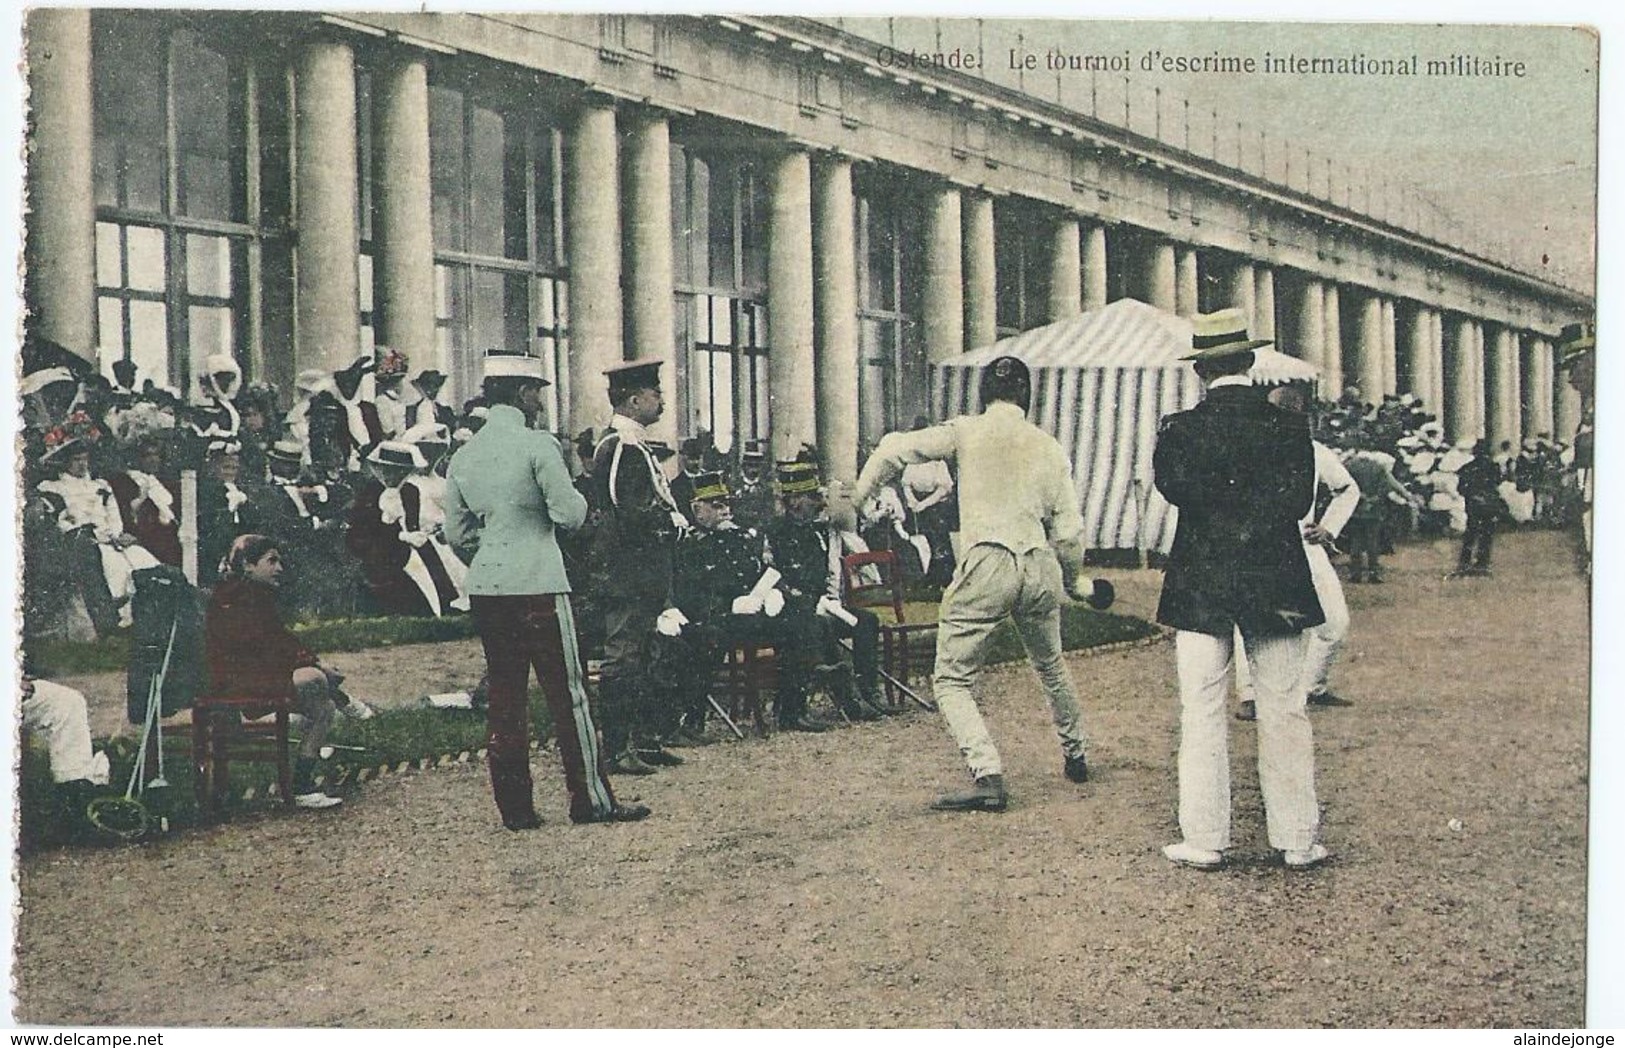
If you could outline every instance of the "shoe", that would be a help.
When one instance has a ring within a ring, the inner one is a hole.
[[[315,810],[331,808],[342,804],[342,799],[330,796],[319,790],[294,795],[293,802],[296,807]]]
[[[796,731],[810,733],[821,733],[830,730],[833,726],[821,720],[814,718],[809,715],[804,714],[799,717],[787,720],[780,720],[777,727],[781,731]]]
[[[1321,864],[1330,857],[1329,851],[1322,845],[1317,843],[1307,849],[1297,850],[1288,850],[1284,852],[1284,862],[1287,867],[1295,869],[1307,869]]]
[[[1319,693],[1312,693],[1307,696],[1306,702],[1309,706],[1330,707],[1344,707],[1353,706],[1352,702],[1327,691]]]
[[[619,805],[604,812],[595,812],[583,818],[572,817],[572,822],[579,824],[609,823],[618,822],[633,822],[641,820],[649,816],[651,812],[648,807],[640,804]]]
[[[1066,779],[1074,783],[1082,784],[1088,782],[1088,769],[1085,755],[1079,755],[1065,758],[1064,769],[1063,773]]]
[[[1256,704],[1254,700],[1245,700],[1240,703],[1238,710],[1235,715],[1237,720],[1248,721],[1256,721]]]
[[[931,804],[932,810],[945,811],[976,811],[1003,812],[1007,809],[1008,797],[1001,773],[977,778],[972,788],[965,791],[943,795]]]
[[[657,774],[657,769],[642,760],[635,751],[628,750],[611,761],[608,767],[609,774],[624,775],[635,775],[639,776]]]
[[[530,830],[539,828],[542,824],[542,820],[538,814],[532,812],[529,816],[511,820],[504,817],[503,822],[506,829],[517,832]]]
[[[643,763],[652,767],[675,767],[686,763],[685,759],[677,754],[671,753],[662,748],[638,748],[635,752],[637,758]]]
[[[841,712],[850,720],[856,722],[872,722],[883,718],[879,711],[855,700],[841,706]]]
[[[1222,852],[1202,849],[1182,841],[1162,847],[1162,852],[1167,859],[1177,865],[1204,870],[1215,870],[1223,864],[1224,858]]]
[[[94,786],[107,786],[110,780],[110,768],[109,757],[105,751],[97,751],[92,758],[89,772],[85,779]]]

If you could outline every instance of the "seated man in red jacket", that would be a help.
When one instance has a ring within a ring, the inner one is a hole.
[[[338,676],[322,664],[283,623],[277,609],[277,591],[283,566],[277,540],[256,533],[238,536],[226,557],[221,581],[215,586],[203,621],[210,691],[217,695],[276,698],[294,691],[304,726],[294,767],[293,800],[298,807],[318,809],[336,806],[342,801],[315,787],[313,779],[314,766],[337,709],[335,700],[348,701],[336,687]]]

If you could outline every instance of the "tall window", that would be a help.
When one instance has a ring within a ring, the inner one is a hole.
[[[1049,274],[1047,249],[1053,240],[1039,218],[1013,208],[1007,209],[995,204],[996,331],[1000,339],[1047,323]]]
[[[564,422],[561,375],[567,374],[567,284],[564,276],[563,141],[561,133],[527,108],[511,106],[508,92],[490,91],[464,81],[437,77],[430,85],[430,149],[439,365],[449,376],[451,397],[462,400],[478,392],[480,357],[486,348],[523,347],[542,358],[550,382],[542,409],[548,428],[556,429]]]
[[[709,155],[675,142],[672,147],[672,199],[676,328],[678,347],[677,406],[680,433],[685,436],[704,430],[711,433],[718,449],[726,453],[748,440],[767,438],[770,429],[766,287],[768,198],[764,177],[749,157]]]
[[[859,276],[859,441],[870,446],[887,432],[907,428],[915,415],[927,411],[928,373],[919,336],[922,265],[917,253],[920,242],[918,213],[903,188],[878,179],[860,179],[856,187],[855,238]]]
[[[144,14],[97,12],[93,17],[93,97],[98,353],[104,371],[121,358],[136,363],[140,377],[190,390],[206,356],[217,353],[242,355],[248,345],[247,272],[261,237],[261,200],[250,198],[250,167],[261,164],[248,150],[250,118],[257,78],[248,59],[186,27]],[[264,98],[257,104],[282,105]]]

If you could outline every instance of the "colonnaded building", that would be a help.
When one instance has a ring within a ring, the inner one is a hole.
[[[1444,418],[1450,438],[1573,434],[1580,407],[1554,369],[1555,333],[1593,310],[1590,294],[1461,243],[1414,194],[1340,177],[1335,159],[1276,149],[1223,114],[1183,111],[1116,75],[1071,77],[1052,99],[967,65],[1002,51],[1013,28],[977,29],[978,52],[944,48],[942,21],[565,14],[283,13],[35,9],[26,17],[29,124],[26,306],[32,331],[100,363],[131,358],[144,377],[189,389],[205,356],[230,351],[250,378],[290,390],[299,369],[338,367],[383,344],[448,373],[453,404],[475,392],[481,348],[526,345],[552,369],[548,424],[572,432],[608,421],[602,368],[630,356],[668,360],[666,439],[710,430],[724,450],[763,436],[782,454],[816,441],[834,475],[852,475],[862,445],[928,411],[930,362],[1129,296],[1180,314],[1239,304],[1286,351],[1323,367],[1322,394],[1412,392]]]

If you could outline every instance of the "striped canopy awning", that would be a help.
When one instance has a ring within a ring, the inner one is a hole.
[[[980,411],[976,389],[980,367],[1002,355],[1015,355],[1033,371],[1034,389],[1029,418],[1056,438],[1070,456],[1087,546],[1096,549],[1169,550],[1173,536],[1176,512],[1153,488],[1151,463],[1159,421],[1164,415],[1191,407],[1201,398],[1200,384],[1188,362],[1179,359],[1192,347],[1190,322],[1136,300],[1123,299],[1095,311],[1026,332],[938,363],[934,368],[934,403],[939,419]]]

